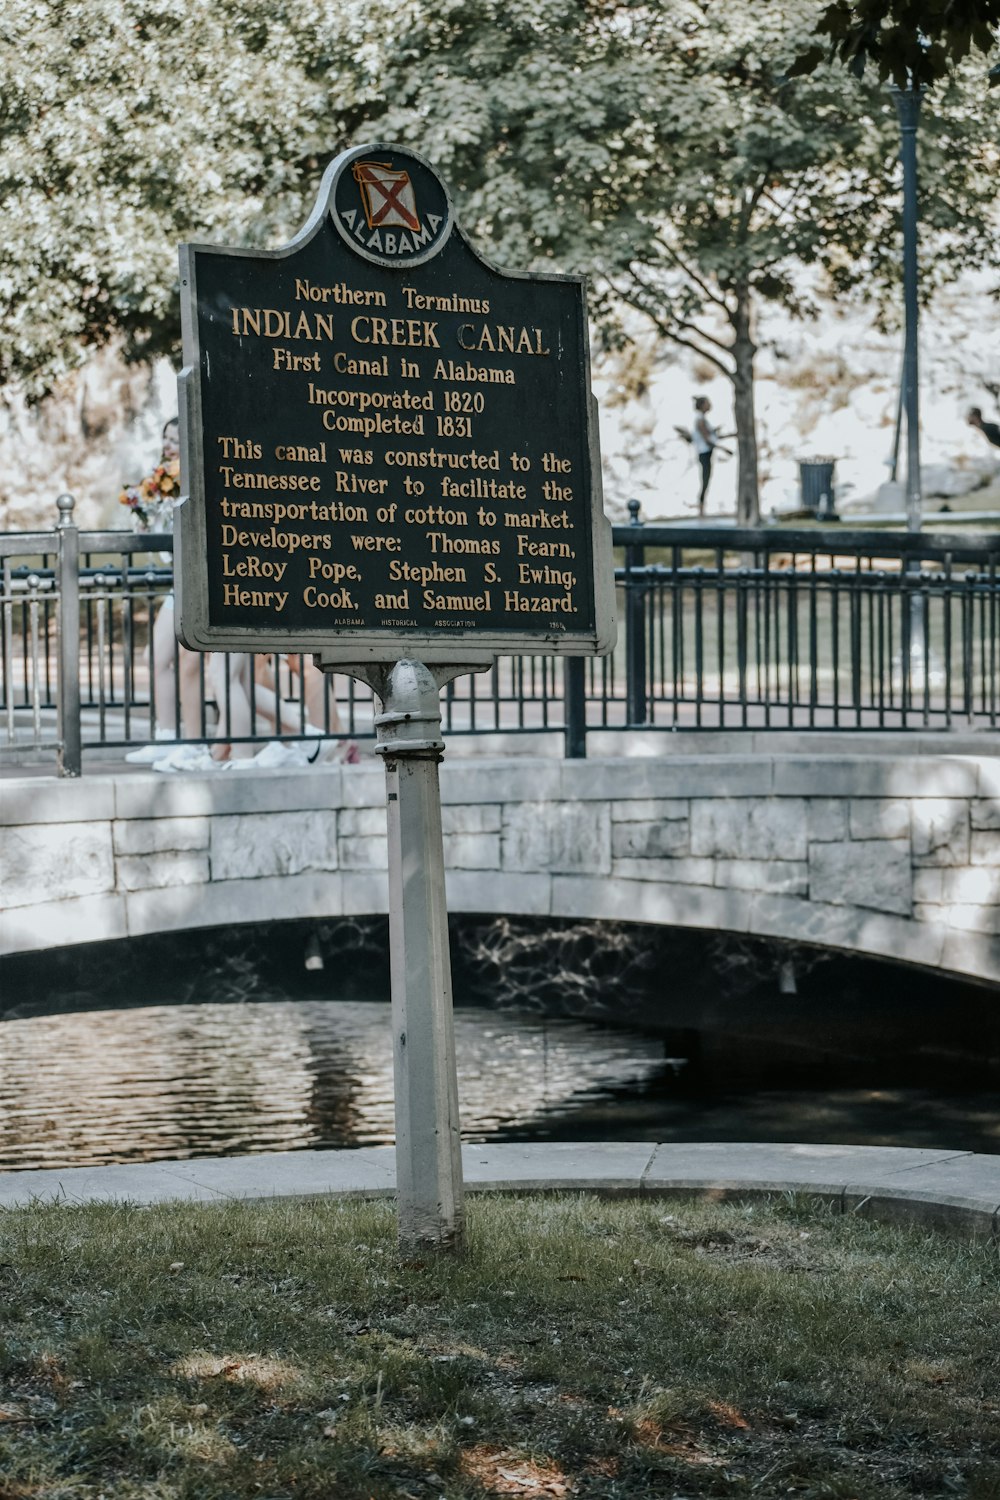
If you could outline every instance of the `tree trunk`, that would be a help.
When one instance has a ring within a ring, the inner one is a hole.
[[[740,282],[737,287],[737,306],[731,317],[734,334],[732,349],[734,362],[734,415],[738,450],[737,525],[756,526],[760,521],[757,446],[754,401],[754,372],[753,365],[756,349],[750,333],[750,289],[748,283]]]

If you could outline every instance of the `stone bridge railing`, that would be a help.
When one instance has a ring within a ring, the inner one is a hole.
[[[683,754],[578,762],[526,759],[445,761],[441,777],[451,911],[620,920],[747,933],[892,959],[1000,985],[1000,757],[905,753],[898,754]],[[384,778],[380,764],[355,767],[166,777],[153,773],[89,776],[81,782],[28,777],[0,784],[4,824],[2,953],[204,926],[385,912],[387,903]]]

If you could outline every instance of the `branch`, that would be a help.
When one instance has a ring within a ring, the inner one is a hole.
[[[734,373],[717,355],[695,343],[692,338],[685,337],[678,329],[687,328],[696,338],[707,339],[706,335],[694,325],[680,320],[666,322],[647,307],[632,300],[625,291],[616,286],[613,281],[609,281],[612,290],[628,305],[633,307],[647,317],[662,336],[669,341],[687,348],[713,365],[729,380],[734,380]],[[728,353],[727,347],[714,341],[720,349]]]
[[[688,320],[676,315],[671,315],[671,326],[676,326],[693,332],[726,354],[730,351],[730,346],[714,336],[704,331]],[[658,290],[644,281],[634,269],[630,267],[629,272],[630,278],[645,292],[655,299]],[[725,308],[727,315],[729,315],[729,309]]]
[[[727,344],[700,328],[690,321],[676,316],[673,320],[673,326],[688,331],[712,345],[726,355],[731,352],[731,345]]]
[[[699,287],[708,300],[724,308],[728,313],[728,305],[723,294],[714,292],[707,284],[684,260],[677,251],[657,234],[654,239],[673,260],[683,273]]]
[[[741,231],[744,235],[748,232],[751,217],[766,187],[770,172],[764,171],[748,200],[744,195],[740,216]]]
[[[769,193],[762,194],[763,200],[772,206],[775,211],[770,223],[776,224],[784,214],[790,210],[807,190],[816,174],[805,172],[785,203],[781,204]]]
[[[669,328],[665,328],[657,324],[664,336],[674,343],[678,344],[691,350],[701,358],[706,360],[717,368],[725,377],[731,381],[735,378],[734,373],[723,362],[710,352],[700,348],[695,343]]]

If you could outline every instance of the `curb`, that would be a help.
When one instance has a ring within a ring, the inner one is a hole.
[[[1000,1241],[1000,1156],[943,1150],[829,1145],[718,1143],[486,1143],[463,1146],[463,1174],[468,1192],[590,1192],[608,1196],[694,1196],[719,1200],[797,1194],[820,1198],[840,1210],[885,1222],[909,1224],[980,1240]],[[395,1191],[395,1152],[393,1146],[347,1150],[316,1150],[248,1156],[0,1173],[0,1210],[56,1201],[71,1205],[124,1201],[141,1204],[294,1198],[392,1196]]]

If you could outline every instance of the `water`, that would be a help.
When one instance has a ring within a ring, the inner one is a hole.
[[[990,992],[911,970],[724,934],[695,934],[631,925],[462,917],[451,929],[462,1133],[469,1140],[791,1141],[928,1147],[1000,1153],[1000,1005]],[[392,1064],[385,922],[282,923],[162,936],[12,957],[0,963],[0,1170],[391,1143],[393,1136]]]
[[[390,1011],[388,1005],[345,1000],[145,1007],[16,1020],[0,1025],[0,1068],[5,1104],[0,1120],[0,1169],[46,1167],[392,1143],[394,1136]],[[655,1037],[568,1020],[502,1016],[488,1010],[458,1010],[456,1040],[464,1137],[477,1141],[521,1131],[538,1138],[569,1127],[575,1114],[611,1106],[617,1094],[642,1093],[663,1070],[663,1046]]]

